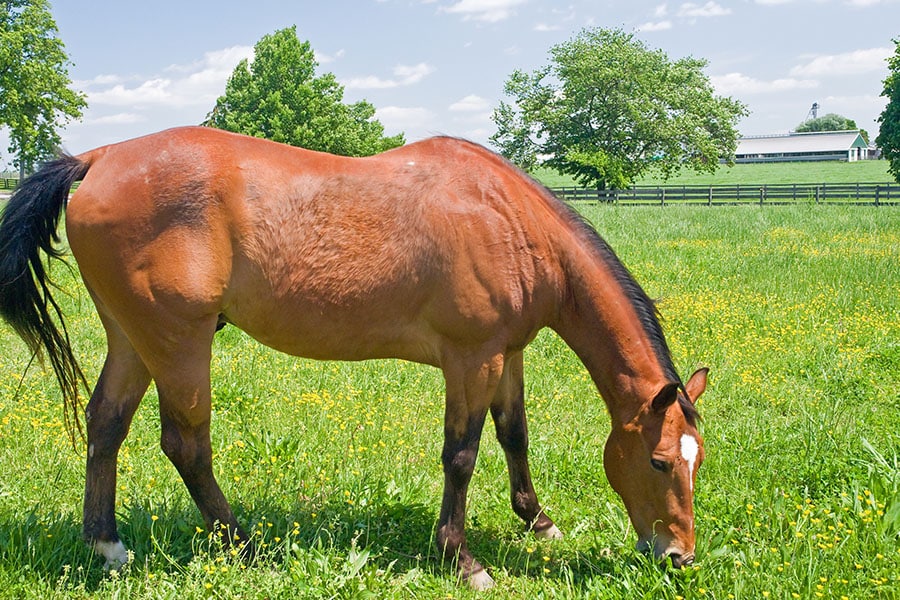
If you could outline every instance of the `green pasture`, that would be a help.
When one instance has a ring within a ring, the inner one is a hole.
[[[687,170],[667,180],[652,172],[635,183],[642,186],[689,186],[782,184],[821,183],[886,183],[895,181],[888,171],[889,162],[885,160],[868,160],[853,162],[827,161],[819,162],[798,162],[747,164],[737,164],[731,167],[721,166],[712,174],[700,174]],[[550,169],[538,168],[533,175],[549,187],[568,187],[577,185],[570,177],[558,174]]]
[[[711,368],[711,386],[700,402],[708,457],[699,474],[696,502],[698,546],[695,566],[666,571],[634,550],[635,537],[621,503],[604,478],[602,452],[609,425],[605,408],[576,357],[551,331],[543,332],[525,353],[532,468],[539,497],[567,537],[550,543],[525,532],[510,508],[503,454],[488,423],[469,496],[468,545],[496,579],[497,589],[479,595],[457,584],[452,570],[437,559],[433,539],[441,493],[442,377],[436,369],[402,362],[322,363],[275,354],[229,326],[217,335],[213,360],[215,469],[223,490],[263,551],[257,562],[246,565],[216,546],[175,471],[159,449],[158,407],[153,389],[145,399],[120,456],[117,509],[122,537],[135,557],[122,571],[106,574],[80,539],[85,444],[73,451],[64,428],[60,396],[50,375],[30,358],[8,326],[0,324],[0,598],[407,598],[890,599],[900,595],[900,238],[900,212],[895,208],[803,206],[787,207],[650,208],[584,207],[585,212],[659,304],[675,362],[684,377],[701,364]],[[104,353],[103,331],[75,271],[56,265],[52,271],[76,350],[90,379],[96,378]]]

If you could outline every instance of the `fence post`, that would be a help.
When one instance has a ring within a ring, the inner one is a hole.
[[[661,188],[661,206],[665,206],[665,200],[666,192],[666,188]]]
[[[881,187],[882,186],[878,185],[875,188],[875,197],[874,204],[877,208],[880,204],[880,195]]]
[[[760,206],[763,206],[766,193],[766,189],[765,185],[761,185],[759,193],[760,199]]]

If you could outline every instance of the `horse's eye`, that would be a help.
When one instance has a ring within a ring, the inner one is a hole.
[[[666,473],[669,469],[669,465],[664,461],[656,459],[651,459],[650,461],[651,467],[655,470],[659,472]]]

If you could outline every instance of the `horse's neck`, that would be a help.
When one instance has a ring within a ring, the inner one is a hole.
[[[567,296],[554,329],[582,360],[606,403],[613,419],[623,423],[630,421],[667,381],[653,346],[627,294],[603,260],[593,251],[577,249],[566,257]]]

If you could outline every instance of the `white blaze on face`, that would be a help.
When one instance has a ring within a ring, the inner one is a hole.
[[[699,449],[699,445],[696,438],[693,435],[685,434],[680,438],[682,458],[688,463],[689,471],[691,492],[693,492],[693,486],[694,472]]]

